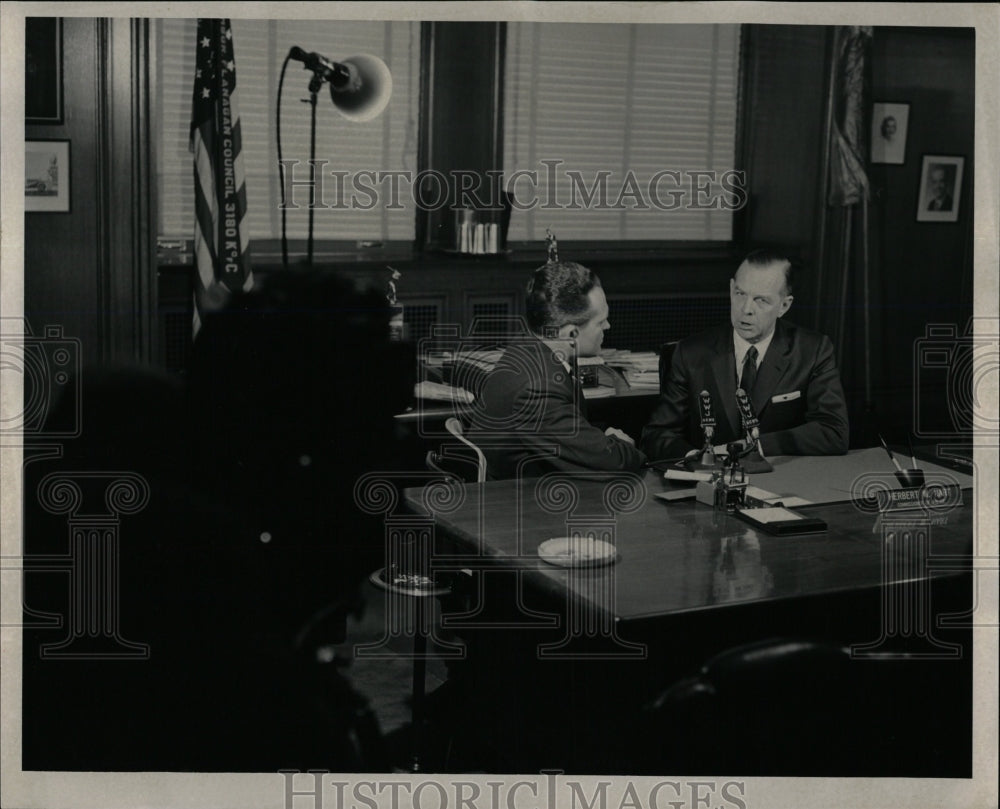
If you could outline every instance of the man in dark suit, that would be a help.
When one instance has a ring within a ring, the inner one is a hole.
[[[746,436],[736,402],[736,387],[743,387],[760,422],[760,445],[765,455],[795,454],[810,455],[844,454],[847,450],[849,433],[846,404],[831,342],[826,336],[781,320],[792,304],[792,262],[777,252],[760,250],[749,254],[730,281],[731,323],[685,339],[677,345],[659,403],[643,432],[640,446],[651,459],[680,458],[703,444],[699,404],[701,391],[709,392],[716,422],[713,440],[719,446]]]
[[[931,197],[926,210],[943,212],[952,210],[953,200],[949,187],[947,172],[943,166],[935,166],[930,170],[929,181],[929,190]]]
[[[530,333],[510,341],[496,365],[485,379],[473,405],[469,438],[481,446],[487,459],[488,475],[492,478],[531,477],[550,471],[638,471],[646,460],[631,437],[617,428],[599,429],[587,420],[585,402],[575,364],[576,357],[598,356],[605,331],[610,328],[607,301],[599,280],[591,270],[577,263],[552,261],[534,271],[527,287],[526,317]]]

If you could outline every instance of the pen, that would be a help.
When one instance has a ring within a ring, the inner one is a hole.
[[[883,447],[887,453],[890,459],[894,465],[897,471],[903,471],[900,465],[894,456],[892,452],[887,444],[881,434],[878,435],[879,439]]]
[[[911,460],[911,469],[917,469],[917,466],[911,440],[908,434],[908,444],[910,452]]]

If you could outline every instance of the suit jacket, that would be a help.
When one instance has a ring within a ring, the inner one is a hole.
[[[946,195],[940,199],[942,200],[932,199],[928,205],[927,210],[932,211],[952,211],[953,199],[951,195]]]
[[[486,457],[489,478],[496,479],[538,476],[550,471],[639,471],[646,458],[635,446],[606,434],[587,420],[585,398],[576,380],[546,344],[534,337],[526,337],[521,341],[510,344],[484,381],[473,404],[468,437],[482,449]]]
[[[795,454],[810,455],[844,454],[848,448],[849,431],[846,402],[829,337],[778,319],[770,346],[760,365],[750,400],[760,421],[761,445],[765,455]],[[745,437],[735,398],[737,383],[732,326],[717,327],[681,341],[674,352],[664,390],[648,425],[644,428],[640,446],[651,459],[680,458],[690,449],[702,447],[704,439],[700,423],[700,391],[709,390],[716,423],[713,442],[716,446]]]

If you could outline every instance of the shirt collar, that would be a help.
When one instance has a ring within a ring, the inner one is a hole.
[[[755,346],[758,352],[757,361],[757,367],[759,368],[775,334],[774,328],[770,335],[762,340],[754,344],[748,343],[734,328],[733,333],[733,338],[737,372],[741,369],[747,352],[752,344]]]

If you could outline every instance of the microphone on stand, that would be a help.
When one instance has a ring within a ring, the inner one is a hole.
[[[770,471],[774,469],[764,456],[760,443],[759,419],[753,410],[752,405],[746,391],[741,388],[736,388],[736,399],[746,437],[746,448],[741,457],[753,455],[750,459],[749,466],[758,468],[751,468],[750,471]]]
[[[740,412],[742,423],[748,440],[753,448],[757,448],[759,441],[759,420],[753,411],[752,406],[745,390],[741,388],[736,388],[736,394],[737,406]]]
[[[289,58],[304,63],[305,67],[319,74],[322,79],[329,82],[335,87],[343,87],[351,81],[351,72],[348,66],[330,60],[315,52],[308,53],[297,46],[293,46],[289,53]]]
[[[292,46],[287,58],[302,62],[306,68],[312,70],[319,82],[325,81],[329,83],[332,102],[342,115],[352,121],[365,122],[377,117],[387,106],[392,94],[392,77],[388,67],[382,59],[369,54],[359,54],[345,59],[341,62],[335,62],[316,52],[307,52],[297,46]]]
[[[708,390],[701,390],[700,395],[700,426],[704,435],[704,444],[700,458],[700,465],[707,467],[717,467],[717,460],[713,446],[713,438],[716,421],[713,413],[710,394]]]

